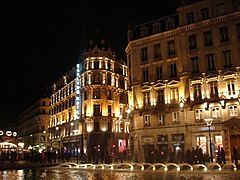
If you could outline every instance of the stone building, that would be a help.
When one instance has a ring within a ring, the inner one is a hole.
[[[60,78],[57,82],[53,84],[53,92],[51,96],[50,117],[50,127],[52,147],[56,149],[61,149],[64,151],[68,151],[75,155],[81,155],[84,153],[88,153],[90,159],[96,152],[112,152],[113,154],[128,148],[128,136],[130,124],[127,111],[128,107],[128,93],[129,89],[128,84],[128,71],[127,66],[123,60],[117,60],[114,52],[108,42],[97,33],[93,39],[90,39],[81,56],[78,64],[70,70],[67,74]],[[94,161],[92,158],[88,161]]]
[[[208,154],[214,158],[217,147],[220,146],[224,148],[226,152],[226,158],[230,161],[232,148],[235,144],[240,151],[240,58],[240,14],[238,1],[226,0],[202,0],[200,1],[182,1],[182,5],[176,9],[176,13],[171,15],[133,26],[128,32],[128,44],[126,48],[127,61],[129,72],[130,85],[133,91],[129,95],[129,104],[131,108],[131,120],[130,145],[132,152],[139,153],[141,161],[149,161],[152,152],[156,149],[181,150],[185,152],[188,149],[195,148],[199,145],[203,150],[204,154]],[[205,123],[210,120],[209,124]]]

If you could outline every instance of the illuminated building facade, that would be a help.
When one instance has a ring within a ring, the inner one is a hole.
[[[240,151],[240,62],[240,16],[239,5],[237,1],[227,0],[204,0],[191,3],[183,1],[182,5],[177,8],[177,13],[135,26],[128,33],[128,46],[126,47],[127,61],[132,92],[130,96],[129,104],[132,108],[131,114],[132,116],[130,138],[130,146],[132,151],[140,153],[140,160],[147,161],[149,156],[154,149],[172,149],[181,148],[185,153],[187,149],[195,148],[200,145],[204,153],[209,153],[211,147],[214,157],[217,146],[223,146],[226,152],[226,156],[228,160],[231,158],[231,150],[235,144]],[[210,127],[211,137],[210,141],[206,119],[213,119],[212,123]]]
[[[117,61],[114,53],[104,39],[103,40],[98,33],[94,39],[89,41],[89,43],[81,55],[79,64],[75,67],[66,75],[53,85],[53,93],[51,97],[50,118],[50,127],[52,146],[54,148],[65,148],[74,151],[69,147],[74,147],[75,155],[81,154],[87,152],[90,158],[94,155],[94,150],[108,152],[117,152],[128,147],[129,120],[127,111],[128,107],[128,70],[126,65],[122,59]]]
[[[50,99],[47,97],[42,97],[39,99],[19,115],[18,126],[18,135],[20,139],[21,142],[24,143],[24,149],[31,149],[33,148],[40,151],[47,148],[47,146],[51,146],[48,143],[48,139],[49,134],[47,132],[49,124],[49,111]]]

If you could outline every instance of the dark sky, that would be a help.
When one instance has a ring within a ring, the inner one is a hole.
[[[159,5],[160,1],[147,1],[145,2],[135,1],[140,4],[130,5],[128,1],[112,1],[108,2],[100,1],[90,1],[89,3],[82,1],[59,1],[55,3],[51,1],[34,1],[29,4],[23,1],[12,2],[1,4],[0,18],[1,28],[1,50],[0,54],[1,62],[1,102],[2,102],[0,118],[1,122],[0,129],[6,127],[9,123],[17,121],[19,114],[36,101],[45,90],[45,88],[49,86],[76,64],[80,52],[88,40],[99,30],[102,35],[112,44],[112,48],[116,51],[119,58],[124,57],[124,51],[127,44],[127,31],[129,23],[141,23],[175,13],[176,7],[180,4],[180,0],[163,1],[165,5]]]

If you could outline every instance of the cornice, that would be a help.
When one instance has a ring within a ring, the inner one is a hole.
[[[172,37],[178,35],[183,32],[186,32],[198,29],[209,26],[217,24],[224,24],[224,22],[225,22],[236,19],[240,17],[240,11],[239,11],[226,15],[222,16],[218,16],[218,17],[202,21],[196,23],[178,27],[174,29],[160,33],[148,36],[148,37],[141,38],[137,40],[132,40],[134,41],[129,42],[125,50],[127,54],[130,50],[130,49],[136,46],[151,42],[157,40],[164,38]]]

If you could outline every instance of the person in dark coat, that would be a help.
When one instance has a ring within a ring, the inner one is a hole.
[[[226,164],[225,151],[223,147],[222,146],[220,151],[221,159],[221,160],[223,164]]]
[[[234,146],[232,152],[232,161],[236,164],[238,164],[238,153],[237,148],[238,147]]]

